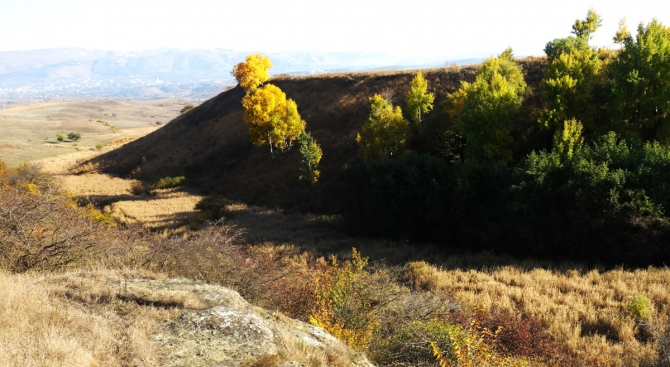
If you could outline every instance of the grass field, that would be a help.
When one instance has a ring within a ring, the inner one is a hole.
[[[142,101],[89,100],[57,102],[35,103],[0,111],[0,156],[8,165],[13,166],[25,162],[79,151],[94,150],[97,144],[108,145],[116,140],[135,138],[145,135],[159,128],[176,117],[187,102],[179,99],[166,99],[168,100]],[[76,142],[58,142],[55,134],[71,132],[81,133],[82,139]]]

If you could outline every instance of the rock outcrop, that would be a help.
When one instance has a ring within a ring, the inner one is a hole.
[[[160,333],[156,335],[156,341],[167,354],[164,366],[265,366],[269,365],[288,366],[373,366],[363,355],[357,354],[337,339],[320,328],[251,305],[236,292],[224,287],[201,283],[182,278],[157,280],[140,278],[128,280],[126,287],[132,293],[172,293],[193,299],[189,302],[193,306],[176,319],[164,325]]]

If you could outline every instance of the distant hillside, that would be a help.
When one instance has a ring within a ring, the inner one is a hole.
[[[207,191],[218,190],[228,197],[254,204],[275,205],[288,208],[295,207],[304,210],[331,211],[336,207],[338,190],[349,166],[356,161],[357,146],[354,139],[369,115],[369,97],[376,93],[392,91],[395,103],[404,107],[404,98],[416,70],[349,73],[294,77],[274,77],[270,82],[277,85],[296,101],[303,119],[307,121],[307,129],[323,147],[322,179],[313,189],[297,180],[300,155],[295,147],[288,152],[271,155],[267,146],[256,147],[251,144],[242,117],[241,99],[244,93],[240,86],[222,93],[169,123],[162,129],[84,164],[89,169],[95,167],[101,171],[139,179],[152,180],[167,176],[185,175],[191,185]],[[435,113],[440,113],[446,95],[456,90],[462,80],[472,80],[477,67],[472,66],[459,69],[427,69],[423,72],[435,97]],[[528,83],[536,89],[541,77],[545,58],[521,60]],[[540,103],[536,94],[528,99],[527,108],[532,109]]]
[[[40,50],[0,52],[0,98],[17,99],[21,98],[86,97],[126,98],[147,99],[194,96],[201,92],[220,91],[226,87],[235,84],[230,72],[235,64],[243,60],[247,53],[223,49],[208,50],[204,49],[187,50],[175,49],[162,49],[134,52],[120,52],[71,48],[57,48]],[[344,53],[304,51],[267,53],[273,61],[272,74],[310,74],[331,71],[344,71],[383,68],[394,66],[409,67],[438,66],[444,63],[443,59],[421,60],[414,58],[401,58],[379,53]],[[459,60],[469,63],[473,60]]]

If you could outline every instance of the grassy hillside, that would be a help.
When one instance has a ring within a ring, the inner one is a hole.
[[[369,97],[376,93],[392,93],[394,103],[404,107],[404,101],[410,82],[418,70],[348,73],[296,77],[280,76],[269,80],[297,102],[301,115],[307,122],[307,128],[323,148],[322,179],[316,187],[310,187],[298,181],[300,155],[296,148],[286,153],[276,153],[272,156],[267,146],[257,147],[250,144],[246,126],[242,119],[241,99],[245,93],[239,86],[223,93],[174,120],[162,129],[112,152],[96,158],[79,168],[83,171],[95,169],[136,179],[155,180],[161,177],[185,175],[191,185],[207,191],[218,190],[228,197],[249,203],[307,210],[332,211],[337,205],[342,176],[356,159],[357,146],[354,139],[369,115]],[[432,92],[436,95],[434,115],[442,113],[442,104],[447,94],[456,90],[462,80],[472,81],[478,66],[460,68],[422,70]],[[536,91],[545,62],[544,57],[520,60],[528,83]],[[539,103],[537,91],[526,102],[526,108],[530,113]],[[528,130],[532,130],[536,125],[529,119]],[[528,134],[522,128],[517,134]]]
[[[62,101],[28,104],[4,110],[0,109],[0,155],[4,162],[12,166],[29,161],[81,151],[95,150],[96,145],[115,145],[147,134],[159,128],[157,121],[166,122],[176,117],[187,101],[179,99],[172,99],[148,101],[126,101],[83,99],[75,101]],[[81,133],[81,139],[77,142],[58,142],[56,134],[60,133],[67,134],[71,132]]]

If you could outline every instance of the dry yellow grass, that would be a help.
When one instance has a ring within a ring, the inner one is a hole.
[[[654,344],[636,339],[636,320],[627,310],[627,305],[633,297],[644,294],[657,306],[657,322],[667,323],[669,316],[670,295],[667,290],[670,285],[670,268],[628,271],[620,269],[602,272],[594,269],[585,273],[576,270],[556,271],[541,269],[526,270],[516,267],[503,267],[484,270],[440,270],[422,261],[407,265],[409,280],[414,286],[438,292],[445,292],[462,304],[487,308],[494,306],[510,310],[514,313],[524,311],[541,321],[547,330],[559,340],[564,342],[582,358],[595,361],[604,366],[635,366],[638,361],[655,355]]]
[[[24,162],[80,151],[94,150],[97,144],[107,145],[120,138],[137,138],[157,129],[177,116],[186,101],[175,99],[152,101],[82,100],[75,101],[40,103],[0,111],[0,155],[11,167]],[[83,138],[76,143],[69,142],[63,143],[56,142],[56,133],[80,132]],[[108,125],[101,124],[97,120],[106,121]],[[155,121],[161,121],[163,125],[158,125]],[[115,130],[110,128],[116,126]]]
[[[189,218],[196,213],[195,206],[202,197],[190,192],[177,189],[155,190],[154,196],[132,196],[132,187],[139,181],[123,179],[102,174],[93,174],[71,175],[66,174],[73,166],[80,162],[86,153],[90,157],[100,153],[88,152],[76,153],[43,159],[35,162],[41,166],[44,171],[58,175],[63,189],[68,191],[77,196],[94,201],[114,201],[103,209],[120,222],[128,224],[140,223],[150,228],[178,227],[187,224]]]
[[[84,175],[66,175],[60,177],[63,188],[79,196],[115,196],[132,195],[131,189],[133,184],[138,181],[132,180],[127,180],[100,174],[86,174]]]
[[[192,215],[196,214],[195,206],[203,197],[191,193],[170,189],[165,190],[157,190],[156,195],[152,197],[141,197],[118,201],[105,208],[105,211],[110,212],[112,216],[121,222],[129,224],[140,223],[149,228],[162,228],[179,226],[185,224]]]
[[[0,299],[0,366],[126,366],[131,365],[160,366],[161,353],[155,346],[153,335],[159,324],[177,316],[179,311],[175,309],[141,306],[135,302],[127,302],[120,297],[124,291],[123,279],[134,274],[119,272],[101,271],[52,275],[11,275],[0,272],[0,288],[2,292]]]

